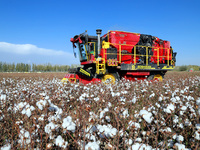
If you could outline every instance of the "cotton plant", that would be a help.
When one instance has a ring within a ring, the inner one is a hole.
[[[0,80],[0,100],[1,104],[0,111],[0,126],[4,135],[9,134],[12,138],[4,136],[0,137],[4,142],[0,145],[1,149],[11,149],[18,144],[22,148],[31,149],[56,149],[60,148],[65,149],[70,148],[74,146],[78,149],[114,149],[118,148],[125,149],[188,149],[194,149],[199,147],[200,133],[199,123],[197,119],[200,115],[200,96],[197,92],[200,84],[200,75],[190,76],[186,78],[177,77],[170,75],[162,82],[153,82],[138,80],[134,82],[122,79],[115,85],[91,84],[86,85],[75,83],[61,83],[59,79],[55,78],[51,79],[42,78],[34,79],[15,79],[9,78]],[[17,142],[12,145],[13,140]]]

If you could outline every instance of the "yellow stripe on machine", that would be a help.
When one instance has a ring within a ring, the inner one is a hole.
[[[165,66],[161,69],[173,69],[175,68],[171,66],[167,67],[169,66]]]

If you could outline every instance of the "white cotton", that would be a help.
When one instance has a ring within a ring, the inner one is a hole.
[[[99,97],[97,97],[93,99],[96,101],[99,101]]]
[[[27,115],[29,118],[31,115],[31,111],[32,111],[36,109],[34,107],[29,105],[28,103],[23,109],[21,113]]]
[[[175,134],[171,137],[175,140],[177,138],[177,134]]]
[[[108,103],[108,107],[111,107],[112,105],[109,101]]]
[[[132,102],[135,103],[136,103],[136,97],[133,97]]]
[[[67,116],[69,117],[63,119],[62,127],[64,128],[68,128],[66,129],[73,132],[75,132],[75,129],[76,125],[72,120],[71,116]]]
[[[157,101],[155,104],[159,109],[161,107],[159,103],[158,105]]]
[[[96,142],[89,142],[89,143],[85,145],[85,150],[100,150],[100,147],[98,143]]]
[[[177,101],[180,101],[180,97],[178,96],[175,97]]]
[[[186,106],[182,106],[181,109],[183,111],[184,111],[188,108]]]
[[[105,118],[107,122],[110,122],[111,121],[110,116],[106,116]]]
[[[6,95],[4,94],[2,94],[0,98],[0,100],[6,100]]]
[[[132,139],[129,139],[125,141],[130,145],[134,142],[133,141]]]
[[[160,129],[160,131],[165,132],[172,132],[171,128],[168,127],[164,129]]]
[[[178,150],[186,150],[185,145],[184,144],[176,143],[175,142],[175,146],[176,146]]]
[[[164,109],[164,112],[169,113],[170,113],[174,112],[175,108],[175,106],[174,105],[170,103],[171,104],[168,104],[167,108]]]
[[[109,124],[107,125],[97,125],[97,129],[99,130],[100,134],[102,133],[103,135],[100,135],[101,138],[105,138],[103,137],[105,136],[109,138],[110,137],[114,137],[117,133],[117,129],[112,127],[113,126]]]
[[[65,142],[63,138],[59,135],[55,140],[55,144],[60,147],[65,148],[67,147],[68,143],[69,142]]]
[[[184,141],[184,137],[181,135],[180,135],[176,137],[176,139],[179,143]]]
[[[26,114],[29,118],[31,116],[31,112],[29,108],[26,110],[27,109],[23,109],[21,113],[24,114]]]
[[[146,131],[143,131],[141,132],[144,137],[146,135]]]
[[[20,131],[19,136],[20,140],[17,142],[20,143],[21,145],[26,144],[30,144],[31,142],[31,140],[30,133],[22,128]]]
[[[27,102],[20,102],[17,107],[17,109],[21,109],[25,107],[27,104]]]
[[[122,113],[123,117],[125,118],[129,116],[128,109],[125,109]]]
[[[155,96],[155,93],[153,93],[148,97],[150,98]]]
[[[140,128],[140,124],[132,121],[129,121],[128,130],[130,128],[134,128],[136,130]]]
[[[196,124],[196,127],[197,131],[195,131],[195,133],[194,137],[196,140],[200,140],[200,124]]]
[[[138,142],[142,142],[142,139],[140,138],[136,138],[135,141]]]
[[[140,110],[140,113],[139,111],[140,116],[142,116],[145,120],[146,122],[151,123],[153,119],[152,114],[152,113],[145,110]]]
[[[103,118],[105,113],[109,111],[109,108],[106,108],[100,112],[100,119]]]
[[[2,147],[1,146],[1,150],[11,150],[11,144],[7,144]]]
[[[43,121],[44,120],[44,116],[46,115],[42,114],[38,119],[39,121]]]
[[[173,122],[176,124],[179,122],[178,117],[177,115],[174,115]]]
[[[43,110],[43,108],[47,103],[47,101],[45,100],[41,100],[36,103],[37,107],[41,110]]]
[[[162,101],[163,100],[162,97],[159,97],[158,101]]]
[[[195,133],[194,137],[196,140],[200,140],[200,131],[195,131]]]
[[[142,144],[138,143],[136,143],[132,145],[132,150],[148,150],[152,150],[152,147],[141,143]],[[127,150],[131,150],[130,148]]]
[[[51,122],[45,126],[45,132],[49,134],[53,131],[51,130],[53,130],[58,126],[56,125],[52,122]]]
[[[184,127],[182,123],[181,122],[178,126],[178,127],[183,128]]]
[[[183,115],[184,113],[184,111],[179,111],[180,115]]]

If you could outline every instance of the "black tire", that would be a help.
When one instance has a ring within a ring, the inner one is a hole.
[[[154,75],[151,75],[147,77],[147,80],[150,81],[154,79]]]
[[[112,73],[115,77],[116,81],[119,81],[120,80],[120,76],[119,76],[118,72],[114,72],[116,73]]]

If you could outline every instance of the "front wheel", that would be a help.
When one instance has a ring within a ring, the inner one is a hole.
[[[103,76],[101,79],[104,84],[114,84],[118,79],[119,81],[118,77],[119,78],[117,75],[117,73],[108,73],[104,75]]]
[[[147,77],[147,80],[151,81],[149,80],[155,80],[162,81],[163,79],[163,75],[159,74],[154,74],[156,75],[151,75]]]

